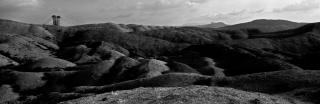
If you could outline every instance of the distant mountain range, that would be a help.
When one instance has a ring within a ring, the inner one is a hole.
[[[202,25],[198,25],[194,27],[209,28],[218,28],[224,30],[232,30],[249,29],[256,29],[262,32],[272,32],[286,30],[300,27],[307,24],[308,23],[302,23],[294,22],[286,20],[281,20],[263,19],[257,19],[259,20],[254,20],[249,22],[241,23],[233,25],[228,25],[222,22],[213,22],[209,24]]]

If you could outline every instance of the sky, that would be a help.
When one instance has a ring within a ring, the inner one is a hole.
[[[227,24],[234,24],[251,21],[257,19],[283,19],[298,22],[320,22],[320,0],[0,0],[0,18],[13,20],[22,22],[40,24],[49,24],[51,19],[51,15],[56,14],[62,17],[61,24],[66,26],[73,25],[114,22],[113,23],[133,24],[154,25],[167,25],[174,26],[189,25],[208,24],[212,22],[223,22]]]

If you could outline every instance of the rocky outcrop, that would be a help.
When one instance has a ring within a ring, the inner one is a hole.
[[[118,91],[101,94],[93,96],[85,97],[73,100],[62,102],[58,104],[97,104],[104,103],[127,104],[140,104],[144,103],[161,104],[176,104],[174,103],[193,104],[197,103],[206,104],[298,104],[296,103],[303,104],[308,104],[301,101],[290,99],[284,98],[282,97],[259,93],[247,92],[230,88],[213,87],[201,86],[192,86],[188,87],[174,87],[169,88],[165,87],[151,88],[139,88],[131,90]]]
[[[128,55],[130,54],[128,50],[123,48],[122,47],[115,44],[113,44],[105,42],[101,42],[100,44],[96,49],[96,54],[102,55],[102,57],[105,53],[109,53],[107,52],[111,50],[117,51],[121,53],[126,56],[130,56]]]
[[[172,62],[168,62],[166,65],[170,68],[170,72],[174,72],[187,73],[200,73],[195,69],[186,64],[174,61],[170,61]]]
[[[137,78],[146,78],[155,77],[161,75],[161,74],[170,70],[168,66],[166,66],[166,62],[158,60],[152,59],[148,60],[142,60],[141,64],[137,66],[135,71],[137,71],[137,74],[140,76]]]
[[[37,60],[41,58],[52,56],[52,51],[48,49],[48,47],[36,41],[31,38],[22,36],[17,34],[1,33],[0,34],[1,37],[0,42],[1,40],[0,47],[0,53],[20,63],[24,63]]]
[[[12,66],[16,66],[20,64],[15,61],[7,57],[0,54],[0,67]]]
[[[73,63],[65,60],[56,58],[48,57],[46,58],[42,58],[34,62],[27,65],[28,71],[40,71],[44,72],[42,71],[58,70],[62,70],[69,67],[74,67],[77,65]]]
[[[220,77],[224,77],[225,76],[224,71],[225,70],[216,66],[216,62],[212,59],[207,57],[203,57],[190,55],[185,55],[182,57],[175,58],[175,60],[185,63],[196,69],[196,71],[197,71],[204,75],[208,75]]]
[[[170,74],[166,74],[155,77],[149,78],[144,78],[132,80],[127,81],[109,85],[101,86],[84,86],[76,87],[74,91],[74,92],[81,93],[102,93],[111,91],[122,90],[126,90],[141,87],[180,87],[194,85],[210,85],[211,83],[211,77],[193,73],[168,73]]]

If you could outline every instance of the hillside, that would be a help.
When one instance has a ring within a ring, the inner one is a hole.
[[[133,55],[136,55],[144,57],[147,56],[157,56],[165,54],[171,54],[176,52],[190,45],[195,44],[207,44],[214,43],[218,41],[223,40],[243,39],[249,37],[244,33],[236,31],[228,31],[230,34],[223,31],[217,31],[213,29],[207,29],[195,27],[172,27],[150,26],[135,25],[131,24],[127,25],[121,24],[106,23],[104,24],[92,24],[76,26],[66,27],[62,27],[44,26],[51,32],[57,34],[59,45],[66,47],[66,46],[84,44],[93,43],[97,41],[104,41],[112,43],[117,44],[131,51]],[[61,32],[57,33],[57,30]]]
[[[297,28],[302,26],[308,23],[300,23],[284,20],[272,20],[264,19],[261,19],[252,21],[244,23],[243,23],[232,25],[226,26],[219,29],[227,30],[231,30],[248,29],[256,29],[261,32],[273,32],[285,30]]]
[[[59,26],[30,24],[0,19],[0,104],[81,104],[111,103],[120,104],[132,104],[149,103],[153,104],[164,103],[182,103],[191,104],[200,102],[206,104],[271,104],[275,103],[286,104],[316,104],[320,103],[318,99],[320,82],[320,63],[320,23],[314,23],[306,24],[280,20],[260,20],[227,27],[219,29],[195,27],[150,26],[131,24],[117,24],[111,23],[89,24],[74,26]],[[251,31],[251,25],[260,31]]]

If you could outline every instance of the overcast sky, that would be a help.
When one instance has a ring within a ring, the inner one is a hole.
[[[8,19],[30,23],[45,24],[50,22],[50,18],[52,14],[62,15],[62,25],[73,25],[93,23],[104,23],[109,22],[130,24],[131,23],[135,24],[158,25],[173,25],[196,24],[206,24],[212,22],[224,22],[228,24],[232,24],[250,21],[256,19],[283,19],[300,22],[320,22],[320,0],[0,0],[0,18]]]

